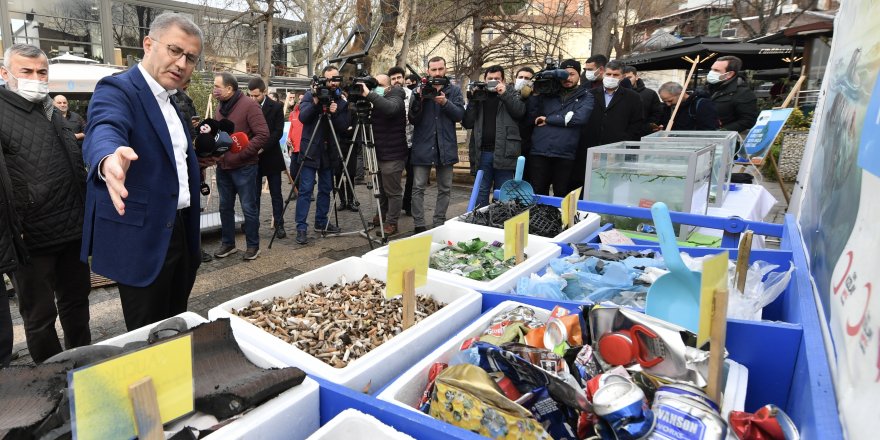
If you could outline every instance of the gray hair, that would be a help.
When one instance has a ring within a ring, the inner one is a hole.
[[[676,82],[667,82],[662,84],[658,90],[658,94],[662,92],[668,93],[668,94],[677,96],[682,93],[683,89],[682,85]]]
[[[10,60],[13,55],[18,55],[27,58],[47,57],[45,53],[39,48],[33,45],[17,43],[6,49],[4,53],[3,66],[7,68],[7,71],[10,67]]]
[[[200,45],[203,47],[203,32],[193,21],[184,15],[178,13],[166,12],[156,17],[151,23],[149,31],[149,36],[154,37],[159,37],[172,27],[175,26],[182,30],[185,34],[198,37]]]

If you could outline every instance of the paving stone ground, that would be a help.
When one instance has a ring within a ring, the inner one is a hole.
[[[295,227],[293,202],[284,215],[288,238],[274,241],[272,248],[268,249],[271,232],[271,206],[268,191],[262,193],[260,219],[261,256],[255,261],[243,261],[242,257],[245,246],[243,234],[237,229],[236,241],[240,252],[224,259],[217,259],[201,265],[189,302],[188,310],[206,317],[208,310],[224,302],[344,258],[363,255],[371,249],[365,238],[355,234],[322,238],[312,230],[314,203],[310,215],[310,242],[302,247],[293,240]],[[97,342],[126,332],[116,286],[93,288],[90,298],[92,341]],[[13,317],[15,350],[17,354],[14,365],[30,364],[31,360],[26,347],[22,321],[15,302],[10,300]],[[471,187],[457,184],[453,186],[447,219],[465,212]],[[779,187],[775,182],[767,181],[762,183],[779,201],[764,221],[782,223],[787,207]],[[362,229],[359,213],[340,211],[337,216],[343,232],[354,232]],[[375,210],[375,202],[365,186],[359,185],[356,192],[362,205],[370,204],[372,209],[362,212],[369,222]],[[211,254],[220,246],[220,232],[203,233],[203,247]],[[426,190],[425,202],[427,214],[426,218],[430,222],[436,196],[436,184]],[[401,232],[398,237],[409,235],[413,229],[412,217],[401,216],[399,224]],[[285,180],[282,190],[285,195],[289,192],[290,186]],[[56,323],[57,331],[62,335],[60,325]]]

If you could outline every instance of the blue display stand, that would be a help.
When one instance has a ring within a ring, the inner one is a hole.
[[[801,237],[794,219],[787,215],[783,225],[747,221],[734,217],[729,219],[671,213],[674,222],[724,230],[722,247],[736,248],[742,231],[751,230],[757,234],[781,237],[781,250],[753,251],[749,260],[762,260],[783,265],[784,271],[790,262],[796,266],[789,288],[763,312],[766,321],[757,322],[728,320],[727,347],[730,357],[749,368],[749,380],[745,409],[752,412],[764,404],[773,403],[784,409],[798,427],[802,439],[838,439],[843,438],[822,332]],[[418,414],[368,395],[356,392],[318,378],[321,388],[321,424],[326,423],[344,409],[353,408],[369,414],[400,431],[419,439],[482,438],[473,433]],[[484,313],[503,301],[513,300],[548,309],[558,305],[577,310],[583,303],[557,301],[493,292],[483,292],[482,309]],[[631,208],[581,201],[577,209],[592,212],[650,218],[650,210],[641,208]],[[735,259],[736,249],[686,248],[687,252],[694,256],[713,254],[727,249]],[[539,202],[559,206],[560,198],[540,197]],[[649,248],[653,245],[636,245],[633,249]]]

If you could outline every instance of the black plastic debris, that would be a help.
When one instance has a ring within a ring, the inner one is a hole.
[[[62,397],[67,384],[66,375],[67,370],[72,367],[69,362],[43,364],[35,367],[27,366],[14,366],[0,370],[0,419],[0,438],[7,439],[29,439],[35,437],[34,430],[40,426],[44,419],[54,412]]]
[[[514,200],[509,202],[493,201],[486,209],[473,211],[464,215],[462,221],[468,223],[499,228],[503,229],[505,221],[529,209],[529,234],[551,238],[563,232],[561,209],[553,206],[542,204],[524,204]],[[575,215],[575,224],[579,219]]]

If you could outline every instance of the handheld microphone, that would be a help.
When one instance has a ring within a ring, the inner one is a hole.
[[[246,133],[242,132],[236,132],[231,134],[232,141],[232,145],[229,150],[233,153],[237,153],[243,150],[248,147],[250,142],[248,137]]]

